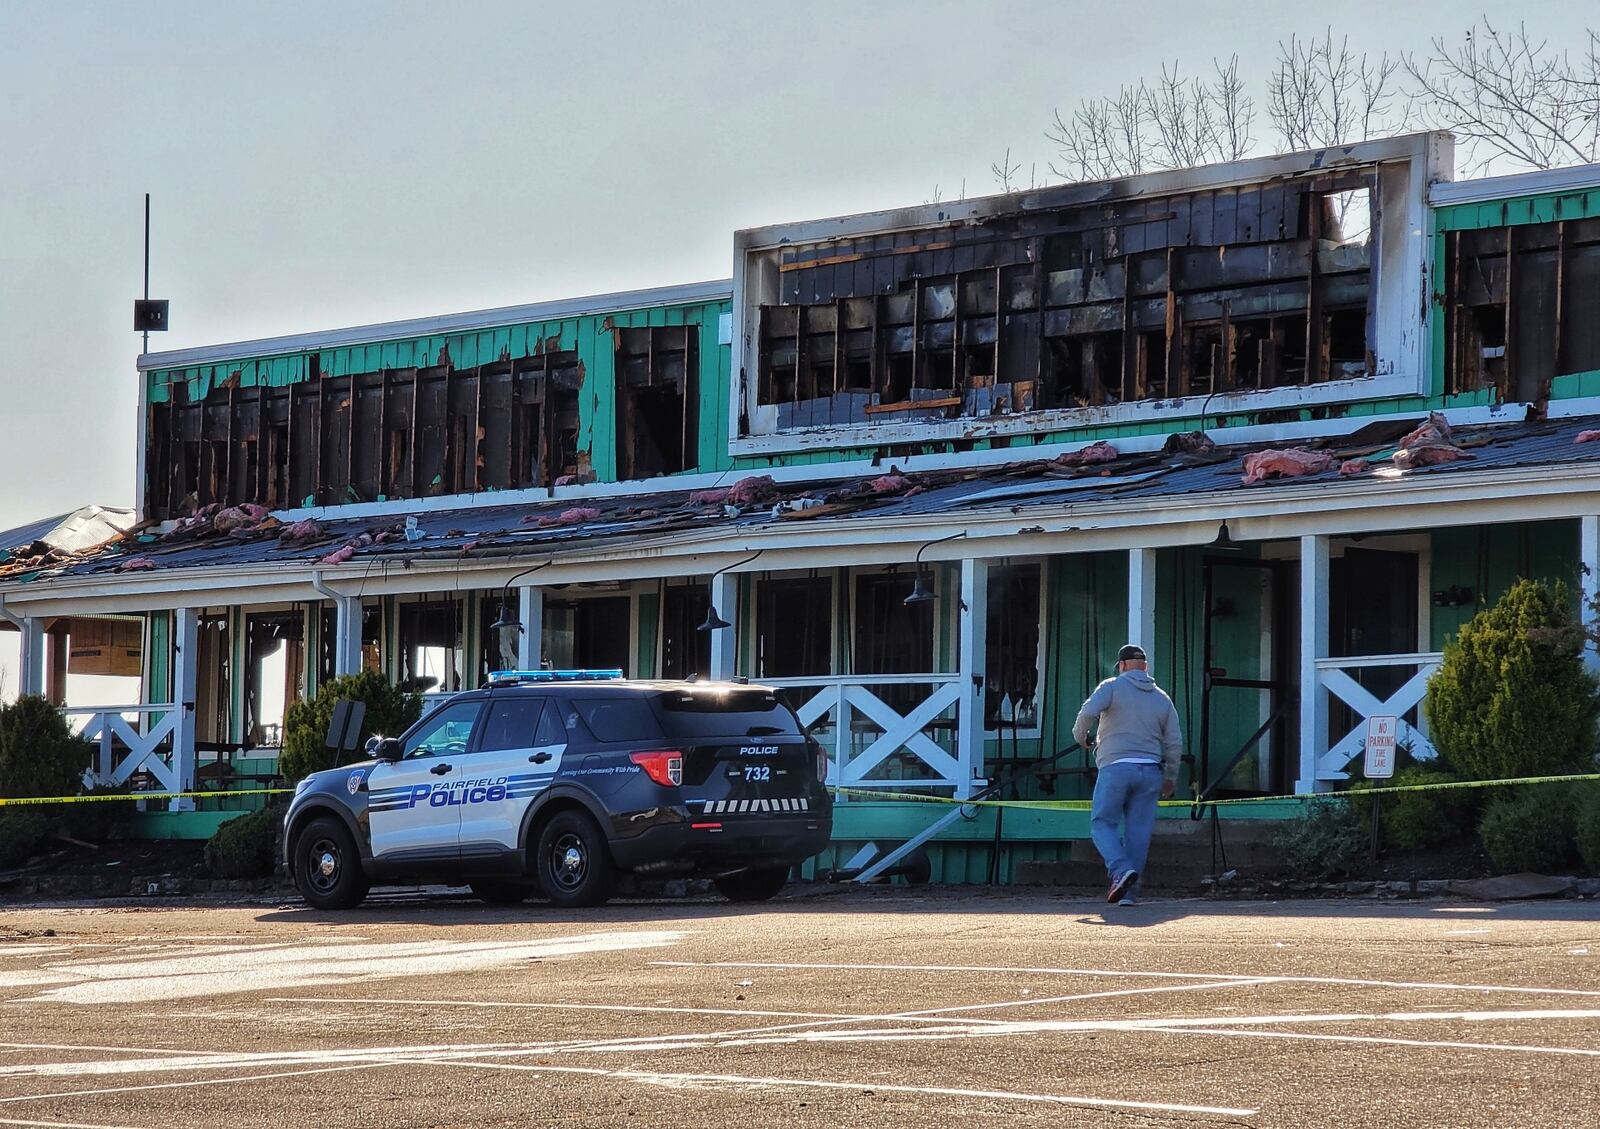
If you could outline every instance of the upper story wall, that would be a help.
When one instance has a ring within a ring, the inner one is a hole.
[[[738,365],[729,449],[741,461],[779,463],[817,453],[1033,439],[1113,426],[1153,427],[1206,414],[1330,411],[1355,403],[1428,395],[1428,189],[1452,172],[1452,143],[1447,134],[1421,134],[1358,145],[997,197],[738,232],[735,239],[735,336]]]
[[[729,284],[708,283],[147,356],[142,362],[146,384],[140,471],[146,515],[165,519],[211,503],[251,502],[290,509],[640,478],[726,467]]]
[[[1431,193],[1436,231],[1433,352],[1437,394],[1456,399],[1473,398],[1483,402],[1543,404],[1548,401],[1600,395],[1600,164],[1437,185]]]

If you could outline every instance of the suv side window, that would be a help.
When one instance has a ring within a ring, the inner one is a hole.
[[[457,702],[443,707],[428,719],[421,728],[405,741],[405,758],[461,754],[467,751],[472,732],[482,711],[482,701]]]
[[[567,732],[561,721],[559,707],[552,701],[546,705],[539,719],[534,744],[541,747],[566,743],[568,739]]]
[[[547,743],[540,734],[545,708],[545,698],[525,695],[514,695],[496,699],[490,704],[477,750],[483,752],[527,748]]]

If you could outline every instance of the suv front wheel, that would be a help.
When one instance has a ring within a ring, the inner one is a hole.
[[[340,819],[324,816],[311,821],[297,835],[292,855],[292,878],[306,902],[319,909],[348,909],[360,903],[368,893],[369,883],[362,869],[359,851],[352,835]]]
[[[558,813],[542,827],[535,845],[535,873],[544,892],[552,903],[565,907],[580,907],[597,905],[607,900],[611,893],[614,871],[605,839],[600,829],[587,814],[571,810]]]

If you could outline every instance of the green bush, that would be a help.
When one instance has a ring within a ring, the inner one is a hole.
[[[1368,852],[1369,832],[1352,802],[1341,797],[1310,801],[1302,812],[1277,836],[1277,846],[1284,852],[1286,865],[1296,877],[1314,880],[1350,875],[1360,868]]]
[[[1582,665],[1583,635],[1572,610],[1567,587],[1521,579],[1493,606],[1469,620],[1446,646],[1442,666],[1430,681],[1426,707],[1431,736],[1446,767],[1469,779],[1494,779],[1584,771],[1593,766],[1596,723],[1600,710],[1595,679]]]
[[[93,745],[74,735],[59,709],[41,696],[25,696],[8,705],[0,705],[0,797],[17,797],[76,795],[81,791],[83,772],[92,766]]]
[[[1486,852],[1496,867],[1504,873],[1532,872],[1557,875],[1569,869],[1576,853],[1574,832],[1577,815],[1577,790],[1566,784],[1524,786],[1508,790],[1511,794],[1494,798],[1486,809],[1480,825],[1480,835]]]
[[[1589,874],[1600,877],[1600,783],[1592,782],[1582,786],[1576,805],[1574,835],[1579,856]]]
[[[45,840],[49,830],[49,821],[39,810],[28,808],[0,808],[0,867],[12,867],[25,862],[34,855]]]
[[[1400,792],[1382,796],[1379,802],[1380,830],[1384,847],[1404,852],[1422,850],[1450,840],[1472,829],[1480,803],[1473,789],[1454,789],[1423,792]],[[1457,776],[1431,764],[1413,762],[1399,766],[1390,780],[1372,783],[1374,787],[1383,788],[1445,783],[1457,780]],[[1354,798],[1358,819],[1370,826],[1371,797]]]
[[[324,684],[312,701],[291,703],[285,714],[283,747],[279,759],[279,771],[287,782],[293,783],[316,771],[335,767],[335,751],[326,747],[325,743],[335,704],[341,700],[359,700],[367,705],[360,733],[360,743],[373,735],[396,736],[421,716],[422,702],[420,695],[398,689],[377,672],[363,671],[359,674],[337,677]]]
[[[203,856],[206,869],[218,877],[230,879],[245,879],[271,876],[275,867],[274,847],[277,829],[283,818],[282,806],[272,806],[224,822],[206,843]]]

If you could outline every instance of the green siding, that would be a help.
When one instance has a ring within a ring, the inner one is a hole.
[[[1519,577],[1565,582],[1572,592],[1578,592],[1580,578],[1578,521],[1568,520],[1434,530],[1429,591],[1441,591],[1457,586],[1471,590],[1474,598],[1468,604],[1453,608],[1432,607],[1430,619],[1430,649],[1440,651],[1460,627],[1480,611],[1494,603]]]

